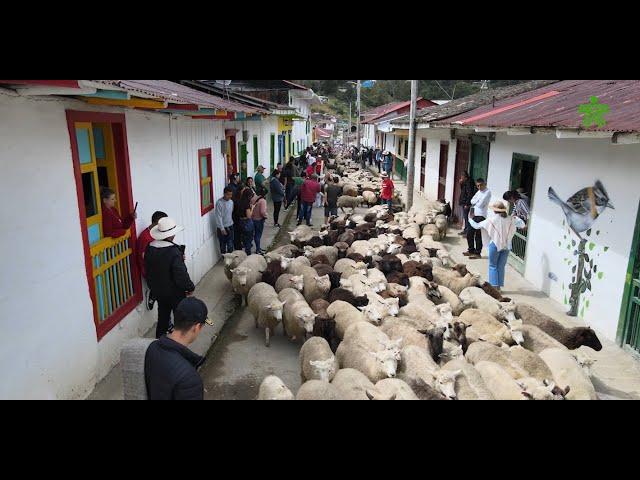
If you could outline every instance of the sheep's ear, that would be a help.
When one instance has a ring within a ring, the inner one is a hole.
[[[533,395],[526,391],[521,391],[522,395],[526,397],[527,399],[532,400],[533,400]]]
[[[570,387],[568,384],[564,390],[565,394],[565,397],[570,391]]]

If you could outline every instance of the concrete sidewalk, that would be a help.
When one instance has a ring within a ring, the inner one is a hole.
[[[220,261],[206,274],[196,286],[194,296],[204,301],[209,310],[209,316],[214,322],[214,326],[205,328],[197,340],[190,348],[199,355],[205,356],[219,336],[220,332],[228,319],[240,308],[240,297],[233,293],[230,283],[224,274],[223,263]],[[87,399],[92,400],[123,400],[122,374],[119,362],[102,381],[98,383]],[[275,241],[280,229],[273,226],[273,203],[268,200],[268,218],[265,225],[261,243],[261,247],[265,250]],[[155,334],[155,323],[150,330],[146,332],[145,338],[153,338]],[[281,224],[285,225],[284,219],[291,210],[285,211],[281,209],[280,220]],[[255,244],[251,250],[255,253]],[[157,304],[153,310],[157,313]]]

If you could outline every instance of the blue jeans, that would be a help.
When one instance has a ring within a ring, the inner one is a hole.
[[[301,222],[304,219],[308,225],[311,223],[311,219],[313,204],[313,202],[308,202],[302,201],[301,209],[300,212],[298,220]]]
[[[221,254],[234,252],[234,228],[232,224],[230,227],[226,227],[227,235],[222,235],[221,230],[217,228],[217,233],[219,241],[220,248]]]
[[[387,199],[389,200],[383,200],[383,201],[387,206],[388,204],[389,209],[391,209],[392,205],[392,199]]]
[[[261,250],[260,243],[264,228],[265,220],[266,219],[261,219],[263,220],[254,220],[254,239],[256,247],[256,253],[259,253]]]
[[[251,255],[251,249],[253,241],[254,234],[255,228],[253,220],[249,219],[250,220],[242,220],[242,228],[244,249],[247,255]]]
[[[496,245],[491,241],[488,248],[489,254],[489,283],[495,287],[503,287],[504,285],[505,270],[510,250],[506,249],[498,251]]]

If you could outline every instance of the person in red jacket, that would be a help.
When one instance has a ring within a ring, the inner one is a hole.
[[[393,181],[389,178],[387,174],[383,172],[381,176],[383,179],[381,194],[380,196],[384,203],[386,203],[391,210],[394,189],[394,185]]]
[[[157,211],[152,214],[152,221],[151,225],[141,232],[142,233],[138,236],[137,245],[137,255],[138,263],[142,277],[144,278],[146,284],[146,274],[144,262],[144,257],[147,246],[154,240],[150,233],[151,229],[157,225],[159,220],[168,216],[165,212]],[[147,284],[145,291],[146,306],[148,310],[152,310],[156,299]]]
[[[313,174],[305,180],[301,187],[301,193],[302,207],[297,225],[301,225],[303,219],[305,219],[308,226],[312,226],[311,221],[312,208],[317,194],[321,192],[321,187],[317,180],[317,176]]]
[[[103,203],[102,214],[103,237],[119,238],[126,234],[133,222],[138,217],[135,211],[123,219],[115,207],[116,199],[115,193],[112,189],[105,187],[101,187],[101,198]]]
[[[316,167],[315,168],[316,163],[313,163],[307,166],[305,173],[306,173],[306,177],[309,178],[314,174]]]

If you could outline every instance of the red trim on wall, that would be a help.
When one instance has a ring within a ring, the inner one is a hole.
[[[78,202],[79,217],[82,237],[89,292],[92,301],[95,327],[98,341],[103,337],[142,301],[142,287],[140,275],[135,257],[137,236],[135,222],[130,227],[131,232],[130,245],[134,253],[131,263],[131,269],[135,295],[124,304],[103,322],[99,324],[95,288],[92,272],[92,263],[86,223],[86,214],[82,189],[81,171],[75,133],[75,122],[83,122],[110,123],[112,127],[120,198],[119,202],[122,211],[126,208],[127,213],[132,212],[134,207],[132,190],[125,118],[124,114],[67,110],[66,115],[68,127]]]
[[[200,195],[201,212],[201,216],[203,216],[214,208],[213,180],[212,161],[212,151],[210,147],[206,149],[198,149],[198,170],[199,174],[198,178]],[[209,176],[211,178],[210,189],[210,203],[207,207],[203,207],[202,202],[202,181],[201,183],[202,175],[200,157],[204,154],[207,158],[207,164]]]
[[[0,80],[0,84],[16,84],[27,85],[31,84],[36,85],[41,85],[62,87],[75,88],[79,88],[78,80]]]

